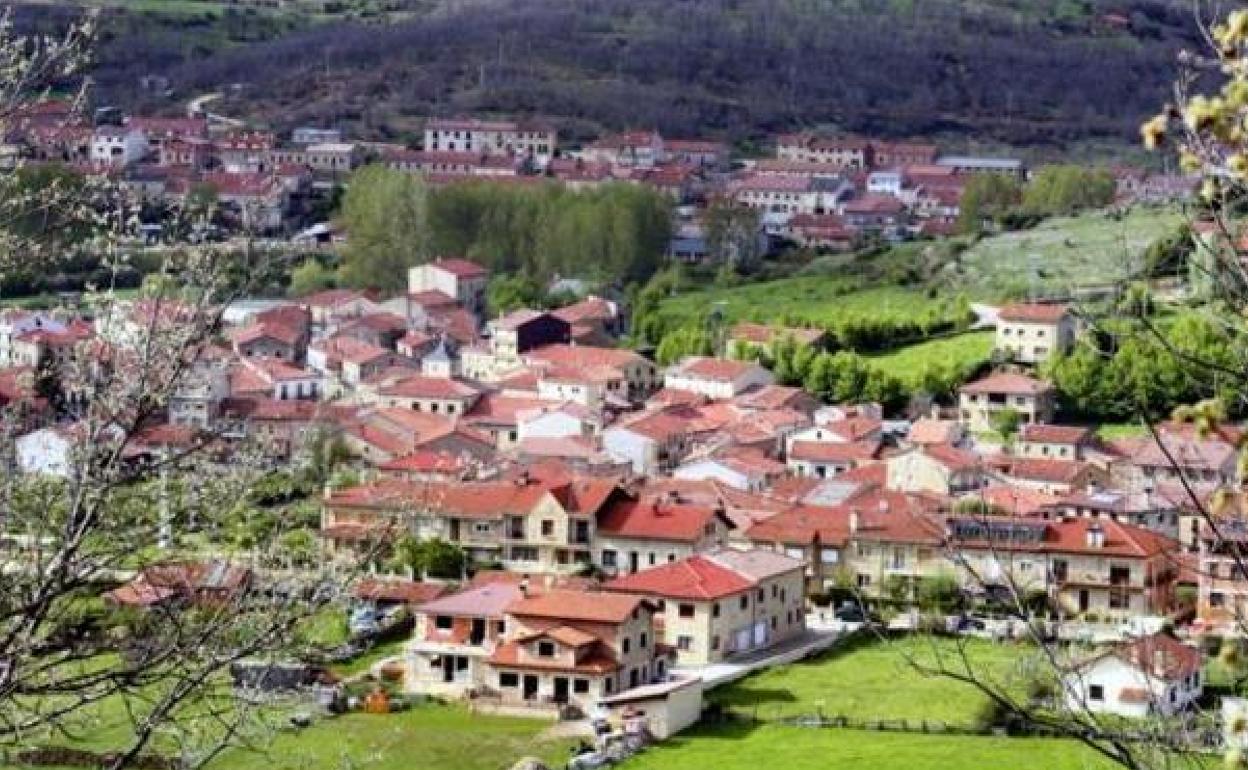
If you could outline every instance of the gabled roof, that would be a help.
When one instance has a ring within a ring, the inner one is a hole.
[[[1201,651],[1163,633],[1158,633],[1136,639],[1113,647],[1078,664],[1075,669],[1083,669],[1098,661],[1114,657],[1154,678],[1170,682],[1180,680],[1200,670],[1203,660]],[[1145,692],[1139,695],[1130,694],[1141,702],[1146,702],[1150,695]]]
[[[1082,444],[1091,439],[1094,433],[1092,428],[1084,426],[1072,426],[1036,423],[1027,423],[1021,427],[1019,439],[1024,442],[1055,444]]]
[[[757,582],[700,554],[674,562],[654,567],[612,580],[604,588],[611,590],[674,599],[715,600],[750,590]]]
[[[618,593],[556,589],[519,599],[507,607],[507,613],[515,616],[618,624],[629,620],[638,609],[649,606],[648,602],[640,597]]]
[[[673,368],[672,373],[687,377],[723,382],[731,382],[746,373],[759,368],[757,364],[751,362],[705,357],[690,357]]]
[[[378,395],[405,398],[444,399],[466,400],[477,396],[480,391],[471,385],[453,379],[413,374],[395,379],[378,386]]]
[[[1069,310],[1066,305],[1045,303],[1017,303],[1002,307],[997,314],[999,318],[1006,321],[1028,323],[1056,324],[1068,315]]]
[[[502,582],[496,582],[470,587],[461,591],[435,599],[420,606],[417,611],[426,615],[440,615],[497,618],[502,618],[507,607],[523,597],[523,592],[517,584]]]
[[[451,257],[453,258],[439,258],[430,263],[433,266],[452,274],[461,279],[475,278],[488,276],[489,272],[487,268],[469,260],[461,258]]]
[[[844,463],[854,463],[874,459],[878,451],[878,444],[871,442],[840,443],[807,441],[795,441],[788,450],[788,458],[792,461]]]
[[[1053,391],[1053,387],[1050,383],[1021,374],[1003,372],[990,375],[962,386],[959,392],[971,394],[1037,395]]]
[[[688,542],[695,542],[706,536],[708,528],[717,520],[729,526],[730,522],[720,507],[703,504],[665,501],[656,499],[642,500],[623,499],[614,501],[602,510],[597,523],[599,533],[609,537]]]

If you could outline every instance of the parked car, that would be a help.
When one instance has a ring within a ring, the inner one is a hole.
[[[835,611],[835,618],[839,621],[845,623],[857,623],[861,624],[870,623],[878,623],[880,618],[872,613],[866,612],[863,606],[859,604],[847,602]]]

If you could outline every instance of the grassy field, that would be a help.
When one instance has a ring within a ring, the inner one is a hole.
[[[1101,212],[1048,220],[1031,229],[984,238],[961,254],[959,258],[945,267],[944,280],[976,297],[993,298],[1003,295],[1023,296],[1033,284],[1047,291],[1056,291],[1110,282],[1138,269],[1145,249],[1155,240],[1172,232],[1183,220],[1182,215],[1174,210],[1137,207],[1118,219]]]
[[[930,667],[939,663],[947,669],[961,671],[967,664],[977,673],[1021,693],[1025,691],[1030,656],[1026,648],[970,639],[964,641],[965,660],[953,641],[928,637],[908,637],[889,642],[868,639],[856,644],[842,645],[811,661],[771,669],[709,694],[709,699],[765,719],[814,713],[820,708],[827,717],[842,715],[864,720],[881,719],[929,720],[974,727],[989,722],[992,712],[990,701],[976,689],[941,676],[924,676],[914,664]]]
[[[894,318],[912,320],[935,314],[943,316],[952,312],[953,297],[945,295],[933,298],[920,291],[891,286],[857,289],[848,281],[828,276],[800,276],[725,288],[714,287],[678,294],[664,301],[659,311],[670,329],[697,321],[714,308],[720,308],[727,322],[744,321],[803,323],[824,327],[854,318]]]
[[[914,385],[925,368],[934,365],[954,365],[964,372],[973,369],[990,360],[994,342],[994,333],[990,331],[980,331],[927,341],[882,354],[867,356],[868,360],[874,365],[896,376],[908,384]]]
[[[568,742],[543,740],[538,736],[549,724],[539,720],[495,717],[473,714],[458,706],[429,705],[390,715],[353,714],[324,721],[302,731],[279,733],[263,751],[231,750],[211,766],[215,770],[302,770],[306,768],[367,767],[371,770],[502,770],[523,756],[535,755],[558,767],[566,757]]]
[[[854,646],[840,647],[809,661],[772,669],[710,693],[709,698],[767,721],[783,715],[813,714],[818,708],[827,716],[848,715],[861,720],[923,720],[976,725],[991,713],[989,701],[974,688],[944,678],[923,676],[907,659],[927,666],[941,660],[948,669],[966,665],[981,676],[1020,692],[1026,686],[1029,655],[1027,648],[966,639],[965,658],[958,654],[954,641],[912,636],[889,644],[867,639]],[[1074,741],[805,728],[737,721],[702,725],[626,763],[623,770],[693,770],[710,766],[719,770],[751,770],[768,766],[788,770],[1036,770],[1102,770],[1113,766]]]
[[[941,735],[917,735],[848,730],[737,726],[700,728],[681,735],[660,747],[650,750],[622,766],[623,770],[753,770],[757,768],[783,768],[787,770],[1032,770],[1107,770],[1113,766],[1090,750],[1072,741]]]

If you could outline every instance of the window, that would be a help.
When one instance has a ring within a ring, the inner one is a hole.
[[[778,598],[779,594],[779,587],[774,584],[771,587],[771,595],[773,599]]]
[[[603,550],[601,554],[601,562],[604,567],[612,568],[617,566],[617,553],[613,550]]]
[[[541,535],[544,537],[551,537],[554,533],[554,524],[553,520],[541,520]]]
[[[518,686],[518,674],[514,673],[508,673],[504,672],[499,674],[499,687],[513,688]]]
[[[1089,700],[1096,701],[1104,701],[1104,689],[1102,685],[1090,685],[1088,691]]]
[[[646,649],[648,645],[648,636],[646,632],[642,632],[639,637],[639,647],[642,649]]]
[[[538,657],[550,658],[555,656],[555,646],[553,642],[543,641],[538,643],[537,650]]]
[[[496,633],[501,636],[505,634],[506,626],[505,621],[500,620],[496,622],[495,626],[496,628]]]
[[[692,649],[693,639],[690,635],[680,635],[677,639],[677,648],[681,651],[688,651]]]
[[[577,678],[573,680],[573,692],[579,694],[584,694],[589,692],[589,680],[581,678]]]
[[[693,604],[687,603],[681,603],[678,608],[679,617],[684,618],[692,618],[695,614],[695,608]]]
[[[765,601],[766,597],[764,589],[760,588],[757,592],[757,601],[761,603],[761,602]]]
[[[839,563],[839,550],[832,548],[822,548],[820,556],[822,564],[834,565]]]
[[[742,595],[740,598],[740,609],[744,610],[748,608],[749,599],[748,595]]]
[[[628,637],[624,637],[622,641],[621,649],[624,654],[629,654],[631,647],[631,639]]]
[[[712,617],[719,618],[721,610],[719,602],[715,602],[712,607]]]
[[[718,650],[720,646],[720,638],[718,635],[714,635],[711,640],[711,650]]]
[[[449,616],[435,616],[435,627],[440,630],[450,630],[453,626],[453,618]]]

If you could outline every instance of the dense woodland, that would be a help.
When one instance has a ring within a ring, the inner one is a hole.
[[[402,19],[313,21],[232,7],[217,15],[126,13],[111,18],[98,72],[102,98],[126,105],[174,108],[188,95],[238,84],[228,108],[284,127],[308,121],[342,125],[378,138],[411,138],[426,115],[486,112],[552,115],[572,138],[630,126],[653,126],[672,136],[712,134],[748,143],[775,131],[821,125],[896,137],[960,131],[1015,144],[1046,143],[1089,137],[1132,137],[1141,119],[1167,98],[1177,48],[1195,43],[1192,4],[1183,0],[821,0],[427,0]],[[173,93],[164,97],[138,87],[143,75],[168,76]],[[44,16],[66,11],[41,8],[27,12]]]

